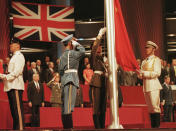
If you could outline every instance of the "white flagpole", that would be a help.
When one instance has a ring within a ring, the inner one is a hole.
[[[118,92],[117,83],[118,85],[117,78],[117,68],[115,59],[115,31],[114,14],[114,0],[105,0],[106,14],[106,19],[107,37],[107,46],[108,52],[109,70],[109,84],[110,102],[110,114],[111,122],[109,126],[110,129],[118,129],[120,128],[119,119],[119,114],[118,109],[119,111],[118,102]]]

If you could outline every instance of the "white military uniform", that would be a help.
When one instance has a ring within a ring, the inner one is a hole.
[[[144,60],[143,61],[141,66],[141,70],[143,73],[142,80],[143,78],[143,90],[146,102],[147,106],[148,104],[149,112],[152,113],[160,113],[160,91],[162,88],[162,87],[158,79],[161,73],[161,62],[159,58],[157,56],[153,55],[151,56],[150,56]]]
[[[23,72],[23,70],[25,63],[25,59],[23,55],[20,51],[16,51],[13,55],[11,59],[10,60],[8,67],[8,72],[9,74],[3,76],[6,77],[7,80],[4,81],[4,91],[7,92],[11,90],[11,89],[24,90]]]
[[[24,117],[23,110],[22,95],[24,88],[23,73],[23,69],[25,64],[25,60],[23,55],[22,55],[20,51],[15,51],[11,59],[10,60],[8,67],[8,74],[1,74],[2,76],[2,78],[7,78],[5,79],[4,80],[4,91],[7,92],[10,108],[13,119],[13,130],[23,130],[24,128]]]

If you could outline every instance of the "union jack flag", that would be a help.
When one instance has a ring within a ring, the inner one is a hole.
[[[70,34],[74,33],[75,29],[74,14],[73,16],[74,10],[74,8],[72,7],[56,6],[44,4],[33,4],[17,2],[12,2],[12,12],[13,18],[14,36],[22,40],[27,40],[48,41],[59,41]]]

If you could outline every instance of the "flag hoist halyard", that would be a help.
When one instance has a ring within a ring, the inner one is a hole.
[[[20,2],[12,2],[12,11],[13,19],[14,33],[15,37],[16,37],[22,40],[27,40],[48,41],[59,41],[75,31],[75,26],[74,17],[73,12],[74,14],[74,8],[70,6],[67,7],[63,6],[58,6],[43,4],[26,3]]]
[[[113,129],[117,129],[122,128],[119,121],[119,114],[118,109],[119,111],[118,104],[118,91],[117,84],[118,86],[117,79],[116,63],[115,63],[117,60],[117,64],[121,66],[125,71],[134,71],[139,68],[131,46],[131,45],[126,28],[124,21],[124,20],[121,9],[119,0],[105,0],[106,10],[106,18],[107,36],[107,40],[109,67],[109,73],[110,71],[109,78],[109,83],[110,103],[110,114],[111,122],[109,126],[109,128]]]

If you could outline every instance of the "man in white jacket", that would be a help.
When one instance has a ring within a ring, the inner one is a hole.
[[[10,60],[8,67],[8,73],[6,74],[0,74],[0,78],[3,79],[4,83],[4,91],[7,92],[10,108],[13,120],[13,129],[16,130],[23,130],[24,128],[24,121],[23,110],[22,99],[22,95],[24,88],[23,73],[23,69],[25,64],[25,60],[23,55],[20,51],[20,46],[19,41],[13,41],[10,45],[10,50],[13,55],[11,59]]]
[[[150,114],[151,122],[151,127],[154,128],[158,128],[160,125],[160,111],[161,113],[160,106],[160,91],[162,88],[162,87],[158,79],[161,73],[161,62],[160,58],[159,58],[154,54],[156,49],[158,49],[158,47],[155,43],[151,41],[147,41],[146,44],[145,49],[147,57],[147,58],[142,61],[141,70],[138,71],[138,74],[139,78],[143,79],[143,90],[145,98],[146,104],[148,105],[148,109]]]

